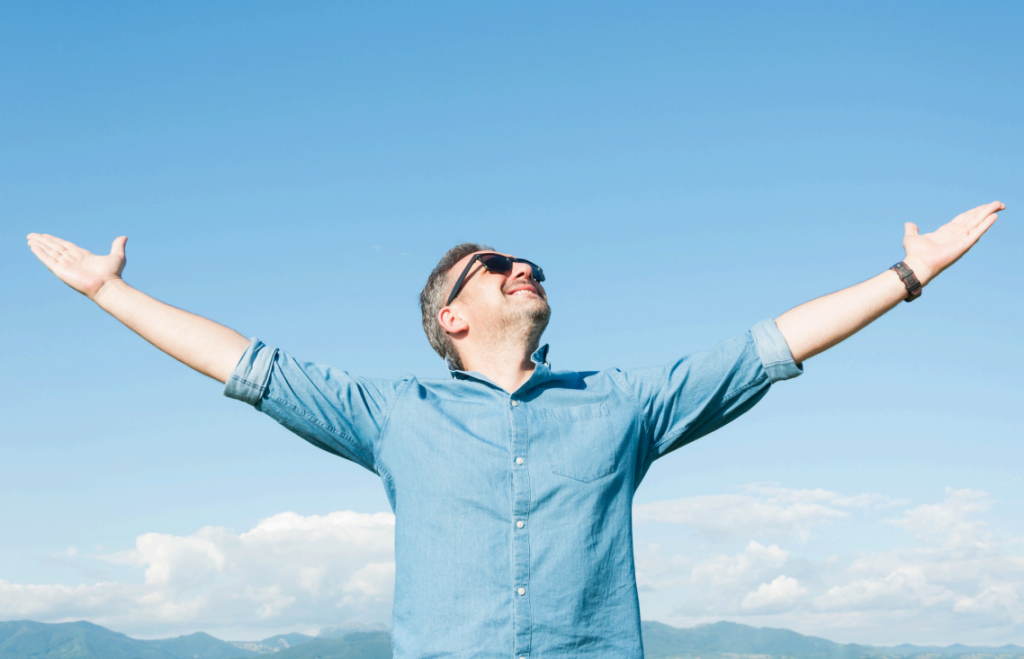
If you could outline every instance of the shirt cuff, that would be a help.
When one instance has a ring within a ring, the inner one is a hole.
[[[803,373],[803,365],[796,365],[787,342],[775,323],[774,319],[767,319],[755,325],[751,329],[757,352],[772,383],[796,377]]]
[[[269,347],[254,337],[240,359],[226,383],[222,394],[226,396],[255,406],[267,392],[274,361],[278,349]]]

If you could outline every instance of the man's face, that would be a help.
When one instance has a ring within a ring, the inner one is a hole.
[[[470,327],[496,339],[502,338],[508,333],[522,334],[529,340],[537,340],[546,327],[551,312],[543,286],[533,278],[531,265],[524,263],[513,263],[511,272],[490,272],[477,260],[465,278],[457,296],[450,306],[469,322]],[[447,291],[449,295],[457,278],[476,254],[500,252],[486,251],[468,255],[459,261],[449,272]]]

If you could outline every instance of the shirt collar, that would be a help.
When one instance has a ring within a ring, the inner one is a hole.
[[[549,344],[544,344],[533,353],[531,359],[534,363],[545,367],[549,367],[547,356],[549,349]]]
[[[532,354],[531,359],[537,366],[534,375],[536,376],[539,370],[550,371],[550,366],[547,356],[549,351],[549,344],[545,344],[540,347]],[[459,374],[467,375],[468,372],[457,369],[455,364],[450,357],[445,357],[446,366],[452,378],[457,378]]]

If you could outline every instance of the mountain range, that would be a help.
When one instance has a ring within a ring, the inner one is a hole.
[[[242,659],[273,653],[275,659],[388,659],[392,658],[390,634],[380,625],[347,626],[322,630],[316,637],[296,633],[275,636],[255,642],[227,642],[201,632],[169,639],[139,640],[88,622],[48,624],[30,621],[0,622],[0,659]],[[900,658],[939,659],[958,657],[965,659],[1024,659],[1024,648],[1016,645],[985,647],[954,645],[945,647],[904,645],[887,647],[837,643],[783,629],[757,628],[730,622],[722,622],[683,629],[646,620],[642,626],[646,659],[896,659]]]

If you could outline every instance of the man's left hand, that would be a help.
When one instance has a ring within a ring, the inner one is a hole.
[[[905,224],[905,237],[903,243],[906,253],[904,261],[913,271],[923,286],[965,254],[994,223],[998,217],[996,213],[1005,209],[1005,205],[998,200],[964,212],[932,233],[919,235],[917,225],[909,222]]]

